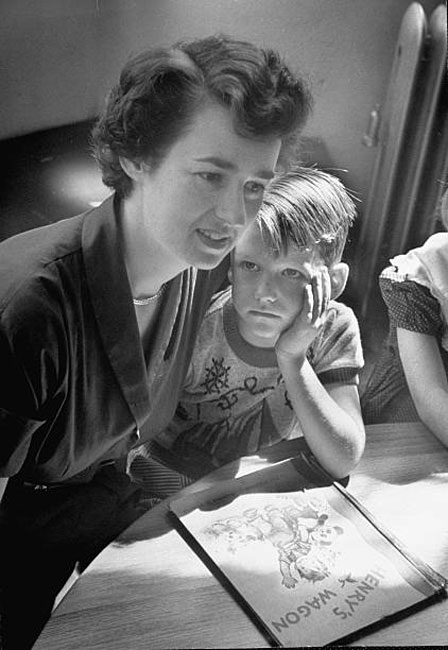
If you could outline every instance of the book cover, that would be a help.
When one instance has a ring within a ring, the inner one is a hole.
[[[240,596],[276,644],[286,646],[308,645],[321,646],[339,641],[366,627],[446,593],[446,580],[422,562],[408,554],[399,541],[381,527],[357,501],[341,485],[331,482],[303,457],[287,461],[194,495],[173,501],[170,508],[187,537],[208,557],[236,595]]]

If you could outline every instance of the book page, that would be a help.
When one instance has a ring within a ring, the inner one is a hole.
[[[281,645],[321,645],[333,642],[387,616],[404,609],[426,598],[424,591],[417,588],[419,576],[410,564],[409,570],[412,580],[408,580],[403,567],[393,561],[393,556],[380,552],[385,543],[374,545],[376,530],[371,538],[360,533],[343,508],[335,508],[335,493],[331,486],[279,494],[242,494],[231,503],[214,510],[203,511],[196,509],[188,514],[179,513],[180,520],[243,597]],[[176,513],[176,501],[171,506]]]

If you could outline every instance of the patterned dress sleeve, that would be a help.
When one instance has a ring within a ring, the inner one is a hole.
[[[379,283],[382,296],[388,310],[390,322],[392,326],[419,333],[435,336],[440,338],[443,331],[443,324],[439,304],[428,288],[409,280],[394,279],[390,272],[386,271],[380,278]]]
[[[389,267],[382,272],[378,283],[389,315],[389,333],[377,359],[361,397],[362,413],[366,424],[374,424],[379,422],[416,421],[418,416],[410,394],[399,354],[397,338],[397,328],[437,337],[439,343],[443,332],[443,325],[437,300],[432,295],[429,289],[399,275],[394,267]]]

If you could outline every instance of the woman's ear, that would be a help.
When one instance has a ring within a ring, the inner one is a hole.
[[[149,167],[144,161],[132,160],[123,156],[119,156],[120,165],[125,173],[135,182],[139,182],[143,175],[148,171]]]
[[[331,298],[334,300],[340,296],[344,290],[348,279],[349,272],[349,268],[347,264],[343,262],[333,264],[329,269],[329,272],[331,284]]]

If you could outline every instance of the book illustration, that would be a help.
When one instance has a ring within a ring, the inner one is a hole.
[[[329,505],[324,500],[306,495],[292,496],[288,502],[282,502],[277,505],[267,504],[260,509],[250,508],[240,515],[218,520],[202,531],[203,535],[208,535],[219,544],[223,544],[229,553],[237,553],[238,549],[255,541],[264,541],[270,543],[278,553],[278,566],[282,585],[289,590],[302,580],[316,582],[329,576],[336,559],[336,552],[331,548],[335,539],[345,531],[338,525],[332,526],[328,524]]]
[[[339,640],[370,624],[416,604],[429,596],[428,586],[423,577],[391,544],[387,544],[375,528],[366,520],[359,524],[351,511],[351,505],[331,486],[284,493],[239,494],[232,502],[213,510],[196,509],[187,513],[180,507],[178,511],[179,519],[251,608],[280,645],[321,645]],[[170,506],[176,514],[176,501]]]

